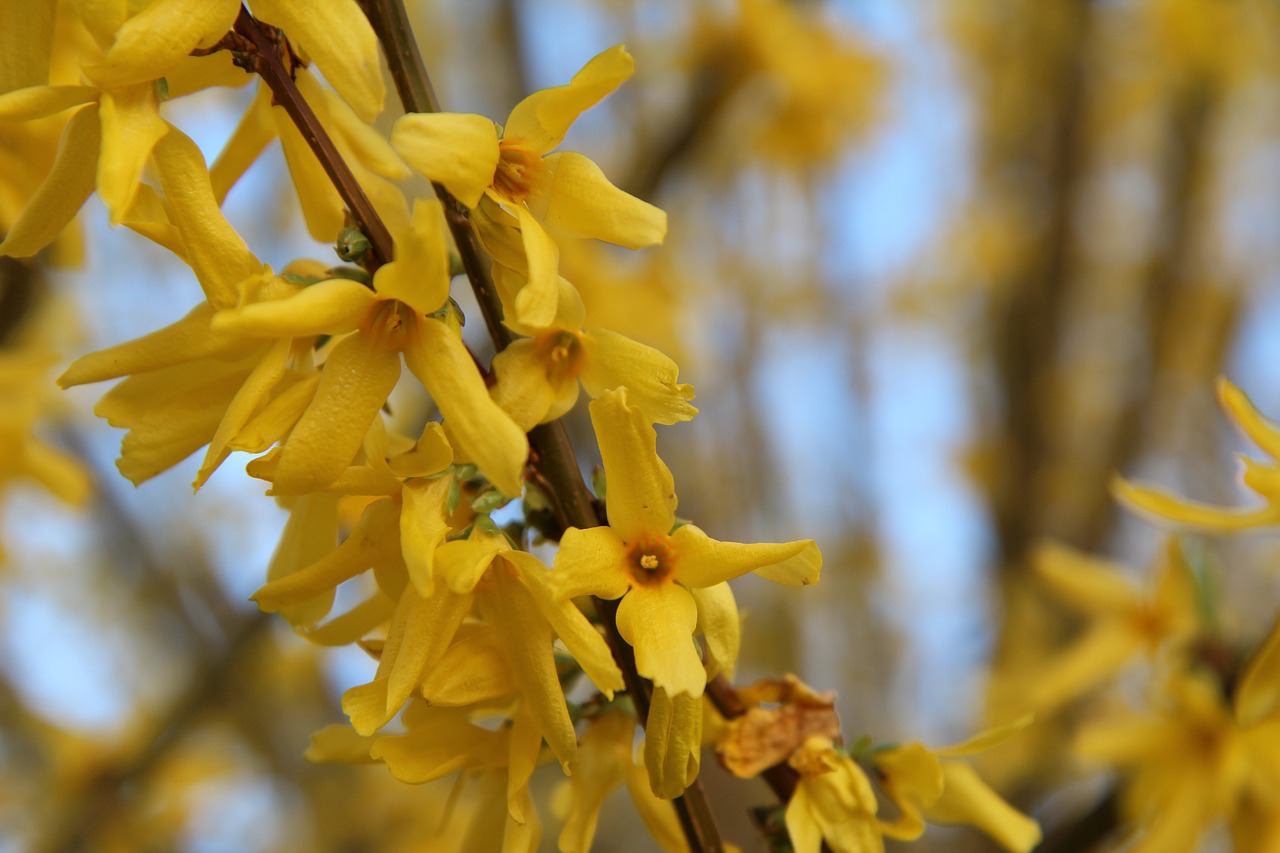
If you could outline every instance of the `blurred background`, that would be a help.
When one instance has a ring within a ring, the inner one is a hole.
[[[618,185],[667,209],[672,227],[666,246],[637,255],[596,245],[565,246],[562,271],[584,292],[589,320],[664,349],[698,390],[698,419],[660,431],[659,450],[675,474],[681,513],[721,540],[817,539],[827,559],[820,588],[793,591],[747,578],[734,586],[746,618],[739,683],[791,671],[818,689],[836,689],[846,736],[947,744],[1012,715],[1006,699],[991,700],[990,673],[1070,634],[1070,620],[1029,581],[1028,552],[1046,537],[1124,562],[1140,579],[1160,548],[1162,531],[1121,511],[1107,491],[1116,471],[1214,503],[1243,503],[1231,452],[1247,449],[1214,403],[1213,377],[1227,374],[1266,412],[1280,416],[1280,287],[1279,7],[1270,0],[1087,0],[743,2],[436,0],[413,6],[424,56],[446,109],[503,117],[526,92],[564,82],[599,50],[624,41],[638,61],[636,78],[577,122],[563,148],[588,153]],[[132,232],[109,229],[100,203],[90,200],[73,235],[36,263],[0,267],[0,417],[3,421],[0,594],[0,850],[418,851],[441,818],[451,785],[401,786],[380,767],[313,766],[302,759],[311,731],[342,719],[339,696],[374,669],[362,651],[313,647],[251,605],[285,516],[231,460],[192,498],[196,458],[136,489],[113,470],[121,436],[90,413],[102,387],[57,392],[52,381],[74,356],[141,335],[181,317],[200,297],[189,269]],[[333,254],[306,237],[276,144],[228,196],[226,214],[266,264]],[[987,768],[996,785],[1055,832],[1078,823],[1109,782],[1044,746]],[[1193,542],[1220,571],[1220,616],[1233,635],[1256,643],[1280,601],[1274,541],[1258,537]],[[215,159],[253,93],[248,86],[170,102],[165,114]],[[11,457],[33,424],[41,445],[82,459],[92,486],[76,508],[33,481]],[[768,793],[726,777],[708,756],[702,773],[731,840],[758,849],[745,813]],[[39,181],[52,153],[15,134],[0,139],[9,182]],[[642,850],[624,793],[607,806],[597,849]],[[974,832],[932,831],[915,849],[994,850]],[[593,452],[584,408],[571,417],[587,465]],[[548,809],[544,846],[553,847],[558,824]],[[483,353],[481,322],[466,330]]]

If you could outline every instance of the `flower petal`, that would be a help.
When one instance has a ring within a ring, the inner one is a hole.
[[[593,595],[607,599],[620,598],[629,589],[629,579],[625,567],[626,547],[616,531],[608,526],[587,529],[567,528],[554,559],[554,568],[547,580],[556,598],[565,599],[586,595]]]
[[[356,0],[253,0],[254,16],[278,27],[309,56],[330,83],[364,121],[371,122],[384,107],[385,89],[376,35]]]
[[[522,430],[528,431],[541,422],[555,400],[555,393],[547,376],[546,367],[537,352],[533,340],[521,339],[514,342],[494,357],[491,369],[497,380],[490,390],[494,400]]]
[[[198,490],[231,452],[228,444],[259,409],[285,373],[291,342],[287,340],[279,340],[268,349],[227,406],[226,410],[211,441],[203,462],[193,483],[193,489]]]
[[[169,126],[159,115],[154,87],[148,83],[103,92],[100,104],[102,131],[102,147],[98,163],[98,194],[110,212],[111,225],[121,224],[137,190],[143,171],[157,143],[169,131]]]
[[[740,623],[738,609],[731,589],[726,582],[702,589],[694,588],[688,589],[697,606],[698,626],[706,639],[709,662],[713,667],[708,674],[712,677],[721,672],[732,678],[740,648]]]
[[[434,557],[436,549],[443,543],[450,530],[445,504],[454,479],[449,475],[431,480],[416,479],[405,483],[402,490],[403,504],[400,520],[401,545],[411,581],[422,596],[430,596],[434,590]]]
[[[596,55],[565,85],[541,90],[526,97],[512,111],[503,130],[503,138],[539,154],[546,153],[560,144],[569,128],[581,114],[613,91],[634,73],[635,61],[621,44]]]
[[[1124,577],[1124,567],[1100,558],[1095,558],[1057,543],[1045,542],[1037,546],[1032,554],[1031,561],[1035,572],[1051,589],[1055,597],[1083,611],[1091,613],[1122,613],[1136,607],[1140,602],[1139,591]]]
[[[373,334],[357,333],[338,341],[328,357],[314,398],[282,448],[273,486],[277,494],[303,493],[323,488],[338,478],[348,466],[361,446],[366,432],[397,382],[400,371],[399,355]]]
[[[931,821],[968,824],[980,829],[1012,853],[1025,853],[1037,845],[1043,836],[1038,823],[1012,807],[984,782],[974,770],[966,764],[958,762],[944,762],[943,769],[946,784],[940,799],[927,813]]]
[[[66,124],[50,173],[31,197],[0,244],[0,255],[23,258],[32,256],[51,243],[74,217],[94,190],[100,144],[100,126],[99,107],[95,104],[78,111]]]
[[[1250,727],[1280,717],[1280,620],[1273,627],[1261,646],[1252,656],[1246,665],[1235,694],[1234,705],[1235,717],[1242,727]]]
[[[26,87],[42,85],[48,82],[51,52],[54,37],[57,0],[29,0],[29,2],[0,4],[0,94]]]
[[[592,160],[582,155],[570,151],[547,156],[541,161],[540,178],[533,184],[528,201],[529,208],[554,236],[573,238],[592,238],[633,249],[639,249],[663,243],[667,232],[667,216],[664,211],[615,187]]]
[[[665,535],[674,524],[677,501],[672,474],[656,453],[656,433],[642,412],[629,405],[626,388],[605,392],[588,406],[602,457],[607,485],[606,501],[610,525],[626,542],[632,542],[645,535]]]
[[[338,499],[336,495],[320,493],[298,497],[292,501],[289,516],[267,569],[267,581],[271,582],[299,571],[317,562],[334,550],[338,541]],[[282,607],[279,612],[295,629],[310,628],[330,611],[334,600],[334,589],[328,588],[319,592],[315,597]],[[358,639],[361,634],[346,642]]]
[[[0,94],[0,124],[25,122],[53,115],[76,106],[96,101],[99,96],[99,89],[87,86],[58,86],[35,85]]]
[[[1245,393],[1225,378],[1219,377],[1216,388],[1220,404],[1248,437],[1265,452],[1275,459],[1280,460],[1280,427],[1262,415],[1256,408]]]
[[[273,106],[271,111],[276,134],[279,138],[288,168],[310,236],[318,242],[333,243],[345,224],[344,202],[317,157],[283,107]]]
[[[198,46],[211,46],[230,30],[239,10],[239,4],[233,0],[152,0],[142,11],[128,19],[116,32],[114,42],[101,63],[83,68],[85,73],[97,86],[113,88],[152,81],[164,76],[167,70],[191,53]]]
[[[218,333],[272,337],[298,338],[319,335],[336,335],[353,331],[362,324],[376,300],[375,294],[365,285],[352,280],[339,278],[308,285],[289,298],[247,304],[242,307],[220,311],[211,319],[211,328]]]
[[[594,839],[600,812],[606,797],[623,782],[632,763],[632,751],[636,721],[630,714],[617,710],[611,710],[591,720],[583,735],[574,772],[569,781],[572,793],[571,806],[558,840],[559,849],[564,853],[589,853]]]
[[[1133,484],[1118,478],[1112,481],[1111,491],[1115,498],[1131,509],[1159,521],[1171,522],[1201,530],[1231,532],[1280,523],[1280,503],[1270,504],[1254,509],[1240,509],[1224,508],[1180,498],[1158,489]]]
[[[781,543],[743,544],[713,540],[693,524],[684,524],[672,534],[671,540],[678,556],[675,572],[676,579],[685,586],[705,588],[751,572],[771,580],[790,585],[806,585],[817,582],[821,566],[821,555],[812,539]],[[608,486],[612,494],[612,482]]]
[[[696,604],[688,591],[674,582],[652,587],[633,587],[622,599],[617,612],[617,624],[621,635],[634,648],[638,672],[673,695],[684,693],[700,697],[705,687],[707,677],[693,640],[697,619]]]
[[[527,266],[527,279],[517,294],[515,302],[515,315],[518,322],[527,326],[546,327],[553,321],[558,311],[560,290],[558,268],[559,249],[546,231],[529,210],[521,206],[516,208]]]
[[[642,411],[653,422],[666,425],[691,420],[698,412],[688,401],[694,398],[693,385],[677,383],[678,369],[676,363],[658,350],[606,329],[592,329],[581,336],[584,353],[583,368],[580,378],[588,393],[595,398],[608,390],[623,386],[628,388],[628,402]]]
[[[697,776],[700,768],[700,753],[702,729],[702,702],[699,696],[683,693],[672,694],[662,687],[655,685],[645,729],[644,758],[653,794],[664,799],[672,799],[681,795]]]
[[[471,460],[503,494],[513,497],[520,495],[524,465],[528,455],[528,443],[526,435],[491,398],[477,367],[457,332],[442,322],[431,318],[419,318],[411,331],[404,353],[405,363],[427,390],[440,408],[457,450]]]
[[[276,126],[272,113],[270,88],[260,84],[252,101],[241,117],[237,126],[225,144],[209,171],[214,194],[218,204],[223,203],[230,190],[257,159],[269,143],[276,138]]]
[[[412,221],[408,231],[395,235],[394,260],[380,267],[374,275],[374,288],[380,297],[398,300],[410,306],[420,314],[429,314],[439,309],[449,297],[450,280],[448,251],[444,231],[443,209],[438,201],[417,199],[414,203]]]
[[[499,159],[498,135],[494,122],[482,116],[456,113],[410,113],[395,121],[390,138],[391,145],[410,167],[430,180],[442,184],[460,202],[469,208],[476,207],[486,188],[493,182]]]

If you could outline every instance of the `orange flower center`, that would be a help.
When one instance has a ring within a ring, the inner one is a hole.
[[[666,581],[672,573],[676,564],[676,555],[666,536],[652,536],[646,535],[628,546],[626,561],[627,567],[635,585],[651,587],[660,585]]]
[[[576,380],[582,369],[582,349],[579,337],[575,332],[561,329],[551,329],[540,333],[535,339],[535,350],[546,367],[548,379],[555,385]]]
[[[520,203],[529,195],[532,180],[540,158],[534,153],[505,140],[499,140],[500,157],[492,185],[498,193],[513,202]]]

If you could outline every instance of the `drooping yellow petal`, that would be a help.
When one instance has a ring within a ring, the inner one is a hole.
[[[550,572],[537,558],[526,552],[512,550],[503,553],[503,560],[517,568],[519,579],[533,598],[542,616],[595,685],[611,700],[615,691],[625,688],[622,675],[607,644],[600,633],[570,600],[562,599],[557,601],[549,584]]]
[[[713,540],[694,524],[684,524],[670,537],[677,556],[675,578],[688,587],[708,587],[751,572],[774,581],[790,585],[807,585],[818,581],[822,562],[819,550],[812,539],[783,543],[742,544]],[[613,483],[608,480],[609,494],[612,495]]]
[[[234,58],[231,51],[218,51],[208,56],[188,56],[181,59],[164,74],[167,100],[172,100],[212,88],[236,88],[248,85],[254,78],[234,64]]]
[[[541,751],[542,736],[539,723],[529,706],[522,701],[516,708],[511,724],[508,757],[507,792],[508,822],[529,830],[537,826],[537,816],[528,789],[529,782],[538,764]],[[538,826],[531,847],[527,837],[521,838],[518,846],[512,846],[513,836],[507,833],[503,840],[503,853],[515,853],[521,849],[533,853],[537,846]]]
[[[690,588],[689,592],[697,605],[698,625],[706,639],[709,662],[715,668],[708,674],[713,676],[721,671],[732,678],[740,647],[740,624],[738,611],[731,588],[725,583],[703,588]]]
[[[71,0],[77,15],[98,43],[105,50],[111,45],[118,30],[126,21],[130,11],[127,0]]]
[[[697,621],[697,608],[690,593],[678,584],[666,583],[651,587],[633,587],[623,598],[617,610],[617,624],[621,635],[635,650],[636,664],[638,672],[673,695],[683,693],[700,697],[705,687],[707,677],[692,637]]]
[[[690,848],[683,832],[677,812],[670,800],[657,797],[652,790],[647,770],[642,764],[631,763],[626,775],[626,784],[633,803],[651,838],[665,853],[689,853]]]
[[[308,337],[318,335],[335,335],[354,331],[364,322],[376,300],[375,294],[366,286],[353,280],[337,278],[308,285],[287,299],[257,302],[221,311],[211,319],[211,328],[218,333],[270,337]]]
[[[503,323],[520,335],[535,337],[540,333],[549,329],[563,329],[569,331],[579,331],[585,318],[585,306],[581,296],[573,284],[562,276],[558,276],[557,286],[558,290],[556,314],[548,324],[534,325],[520,322],[513,309]],[[508,268],[499,261],[494,265],[493,274],[496,287],[505,305],[514,305],[515,298],[528,279],[524,272]],[[517,242],[523,267],[523,243]]]
[[[1011,853],[1027,853],[1043,838],[1038,823],[1012,807],[987,785],[971,767],[961,762],[944,762],[943,767],[945,785],[941,798],[928,811],[928,817],[932,821],[972,825],[987,834]]]
[[[648,718],[645,723],[644,757],[652,793],[660,798],[671,799],[681,795],[697,776],[700,768],[700,748],[703,716],[700,696],[687,693],[672,693],[655,683]]]
[[[626,388],[605,392],[588,406],[602,457],[607,485],[606,501],[610,526],[627,542],[633,542],[646,535],[665,535],[674,524],[677,501],[672,474],[656,453],[656,433],[642,412],[629,405]]]
[[[0,4],[0,94],[27,87],[43,85],[48,83],[51,51],[54,37],[54,23],[57,0],[28,0],[28,2]]]
[[[424,699],[434,706],[447,707],[458,707],[486,702],[508,696],[517,690],[515,675],[501,647],[502,640],[491,626],[464,623],[458,631],[454,642],[439,662],[422,681],[420,691]]]
[[[403,507],[400,520],[401,545],[411,582],[422,596],[430,596],[434,591],[434,557],[436,549],[443,543],[450,530],[446,502],[451,487],[454,481],[452,476],[443,476],[430,480],[414,479],[403,484]]]
[[[429,314],[439,309],[449,297],[449,261],[444,229],[443,209],[438,201],[417,199],[414,203],[412,221],[408,230],[395,236],[395,260],[380,267],[374,275],[374,288],[380,297],[397,300],[410,306],[420,314]]]
[[[276,127],[271,108],[271,93],[267,86],[260,84],[253,99],[209,171],[214,194],[218,204],[223,203],[230,190],[257,159],[269,143],[276,138]]]
[[[1220,404],[1248,437],[1272,458],[1280,460],[1280,428],[1259,412],[1244,392],[1224,377],[1219,377],[1216,384],[1217,393]]]
[[[51,171],[14,222],[0,246],[0,255],[23,258],[32,256],[52,242],[75,216],[95,188],[100,138],[99,107],[95,104],[80,110],[69,120],[63,133]]]
[[[240,6],[235,0],[152,0],[142,11],[128,19],[116,33],[114,42],[101,63],[84,69],[87,76],[100,87],[118,87],[152,81],[165,75],[166,71],[199,46],[209,47],[230,30]]]
[[[69,85],[59,86],[35,85],[0,94],[0,124],[25,122],[56,114],[72,107],[96,101],[100,91],[94,87]]]
[[[395,619],[404,613],[403,635],[388,674],[385,714],[374,727],[353,716],[352,723],[360,733],[369,733],[385,724],[401,707],[426,674],[430,672],[447,650],[458,627],[471,608],[471,596],[457,595],[441,590],[431,596],[423,597],[410,585],[402,592]]]
[[[589,723],[583,736],[570,784],[572,792],[572,804],[558,840],[559,848],[564,853],[589,853],[594,839],[600,811],[607,796],[623,782],[632,764],[633,741],[636,722],[630,714],[617,710],[612,710],[597,717]]]
[[[100,102],[102,129],[102,147],[98,163],[98,194],[108,209],[113,226],[121,223],[135,194],[144,169],[158,141],[168,132],[169,126],[158,114],[155,90],[151,84],[144,83],[104,92]]]
[[[1206,531],[1238,531],[1280,523],[1280,503],[1271,504],[1255,509],[1233,509],[1217,507],[1177,497],[1157,489],[1132,484],[1118,478],[1112,481],[1112,493],[1122,504],[1158,521],[1168,521]]]
[[[264,403],[272,390],[284,375],[290,350],[290,340],[281,340],[274,343],[266,352],[229,403],[210,444],[204,460],[193,484],[193,489],[199,489],[232,451],[227,445]]]
[[[535,183],[528,198],[529,208],[554,236],[560,237],[596,239],[633,249],[639,249],[663,243],[667,232],[667,216],[664,211],[615,187],[595,163],[585,156],[571,151],[549,155],[541,163],[540,180]]]
[[[357,164],[391,180],[402,181],[409,176],[409,170],[396,154],[382,134],[358,115],[342,98],[320,84],[314,75],[302,69],[297,76],[298,87],[304,98],[320,112],[326,128],[340,145],[351,150]]]
[[[359,449],[370,424],[386,401],[400,374],[400,356],[375,334],[358,332],[336,343],[325,364],[315,396],[283,447],[273,485],[278,494],[303,493],[320,489],[332,483],[348,466]]]
[[[421,784],[468,767],[505,766],[509,736],[507,730],[492,731],[469,724],[463,711],[453,709],[428,709],[432,712],[421,725],[410,730],[406,735],[378,737],[370,750],[371,757],[386,763],[388,769],[397,780],[412,784]]]
[[[497,405],[524,431],[528,431],[541,422],[554,402],[555,392],[547,376],[547,370],[532,340],[522,339],[514,342],[493,358],[492,370],[497,379],[490,392]]]
[[[873,758],[876,770],[882,775],[881,784],[887,795],[897,806],[899,815],[895,822],[880,822],[880,831],[892,838],[905,841],[918,839],[925,831],[923,811],[936,803],[943,791],[945,783],[941,764],[935,755],[919,743],[908,743],[875,754]]]
[[[1280,621],[1277,621],[1259,649],[1254,653],[1245,667],[1235,694],[1234,703],[1235,719],[1244,727],[1254,726],[1280,716]]]
[[[580,378],[590,396],[597,397],[606,391],[623,386],[628,388],[628,402],[639,409],[655,423],[667,425],[692,419],[698,412],[688,401],[694,398],[693,385],[677,383],[678,367],[675,362],[657,350],[605,329],[594,329],[583,334],[581,339],[584,350],[583,368]]]
[[[580,114],[607,96],[634,73],[635,61],[621,44],[599,54],[588,62],[566,85],[541,90],[526,97],[513,109],[503,130],[503,138],[538,154],[549,152],[560,144],[569,128]]]
[[[530,211],[519,205],[516,210],[520,226],[520,231],[527,264],[527,280],[516,296],[515,305],[517,322],[530,326],[547,327],[555,317],[559,306],[560,278],[558,274],[559,250],[554,241]]]
[[[373,742],[372,738],[360,736],[345,724],[332,724],[310,735],[310,745],[304,754],[305,759],[314,763],[375,763],[369,754]]]
[[[504,537],[485,534],[477,528],[468,539],[448,542],[438,548],[435,557],[435,573],[445,581],[450,590],[460,594],[471,592],[488,570],[497,554],[510,548]]]
[[[209,302],[216,309],[229,308],[238,302],[238,283],[261,272],[262,265],[223,216],[214,195],[203,157],[199,149],[187,136],[176,129],[171,129],[157,144],[154,154],[174,223],[183,236],[187,249],[186,256],[197,276]]]
[[[390,138],[391,145],[410,167],[430,180],[442,184],[456,199],[469,208],[475,207],[486,189],[492,184],[499,159],[498,132],[492,121],[480,115],[452,113],[419,114],[411,113],[396,120]]]
[[[289,576],[319,561],[336,548],[338,540],[338,499],[336,495],[319,493],[299,497],[293,500],[288,519],[267,570],[267,581],[271,582]],[[281,607],[279,612],[295,629],[311,627],[329,612],[334,600],[334,590],[326,587],[310,599]]]
[[[1036,574],[1049,586],[1055,597],[1087,613],[1123,613],[1135,607],[1140,601],[1138,590],[1125,576],[1123,565],[1088,555],[1054,542],[1042,542],[1032,552],[1031,562]]]
[[[404,351],[405,363],[435,400],[455,441],[456,449],[467,456],[503,494],[513,497],[520,495],[525,461],[528,455],[528,442],[524,432],[498,406],[489,395],[484,380],[457,332],[442,322],[431,318],[417,318]]]
[[[333,589],[338,585],[371,567],[397,535],[398,511],[393,501],[382,499],[370,504],[341,544],[326,551],[323,556],[304,567],[272,579],[256,591],[252,598],[263,612],[275,612],[286,606],[305,601]]]
[[[320,162],[296,126],[282,107],[272,107],[272,116],[289,171],[310,236],[318,242],[331,243],[336,240],[345,222],[344,203]]]
[[[1003,742],[1034,723],[1035,716],[1030,712],[1008,723],[987,729],[959,743],[933,750],[939,756],[952,757],[970,755],[985,751]]]
[[[630,580],[625,567],[627,547],[618,534],[612,527],[597,527],[588,529],[570,528],[566,530],[554,559],[554,568],[548,580],[555,597],[565,599],[589,594],[608,599],[620,598],[629,588]]]
[[[186,250],[182,236],[169,220],[163,199],[155,189],[145,183],[139,185],[130,206],[123,216],[122,224],[166,249],[183,261],[187,260],[185,254]]]
[[[395,476],[405,478],[430,476],[441,472],[453,462],[453,451],[446,438],[442,427],[437,422],[427,422],[417,443],[410,449],[394,456],[388,460],[388,468]]]
[[[305,3],[294,0],[253,0],[253,11],[256,17],[282,29],[290,40],[302,48],[338,92],[364,121],[371,122],[384,107],[385,90],[376,35],[356,0],[309,0]]]
[[[321,378],[320,373],[311,373],[293,382],[288,374],[281,383],[283,390],[276,394],[263,410],[253,417],[228,444],[229,449],[253,453],[260,453],[282,438],[297,422],[313,398]]]
[[[577,741],[558,676],[552,648],[554,633],[530,593],[512,575],[500,561],[477,601],[482,617],[502,638],[500,646],[508,658],[525,706],[536,720],[541,734],[565,770],[576,756]]]

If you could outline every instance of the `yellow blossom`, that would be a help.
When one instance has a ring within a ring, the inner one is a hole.
[[[796,853],[818,853],[824,842],[836,853],[879,853],[885,849],[876,816],[878,809],[875,793],[865,773],[849,756],[836,749],[828,737],[814,736],[807,739],[788,761],[800,776],[785,812],[786,826]]]

